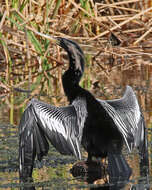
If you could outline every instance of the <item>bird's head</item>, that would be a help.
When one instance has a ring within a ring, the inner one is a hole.
[[[72,72],[79,71],[82,73],[84,72],[84,65],[85,61],[83,52],[80,47],[77,43],[71,40],[65,38],[59,37],[54,37],[53,40],[56,44],[63,48],[68,54],[70,63],[69,68],[74,71]]]

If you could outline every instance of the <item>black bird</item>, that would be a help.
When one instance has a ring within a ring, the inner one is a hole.
[[[38,160],[41,160],[44,155],[47,155],[49,147],[48,141],[62,154],[67,154],[76,156],[79,160],[81,157],[80,145],[82,145],[88,153],[87,162],[91,161],[93,157],[99,157],[104,158],[108,157],[109,165],[109,174],[113,177],[123,177],[125,172],[130,177],[130,169],[122,154],[122,148],[125,143],[130,153],[134,147],[138,147],[141,158],[141,164],[144,163],[144,166],[148,167],[148,160],[147,141],[145,124],[143,115],[134,92],[130,86],[127,86],[123,97],[119,99],[105,101],[105,100],[96,99],[90,92],[80,86],[79,83],[84,71],[85,58],[83,52],[77,43],[68,39],[57,37],[51,39],[60,46],[67,52],[69,59],[69,67],[62,77],[63,88],[70,104],[64,107],[57,107],[47,104],[36,99],[32,99],[29,103],[22,116],[19,126],[19,133],[20,137],[19,146],[19,161],[20,166],[19,170],[21,179],[31,177],[35,158],[37,156]]]

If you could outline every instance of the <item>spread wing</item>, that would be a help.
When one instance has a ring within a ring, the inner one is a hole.
[[[40,161],[43,156],[47,154],[49,148],[48,139],[52,144],[60,153],[65,154],[71,154],[75,156],[80,159],[81,157],[80,149],[80,145],[84,123],[87,115],[86,107],[86,103],[84,99],[79,99],[74,100],[73,104],[65,107],[57,107],[49,105],[35,99],[32,99],[28,106],[24,112],[19,126],[20,136],[19,148],[20,168],[20,176],[25,175],[27,169],[27,165],[32,166],[36,155]],[[27,173],[28,177],[32,174]]]
[[[127,146],[129,150],[130,151],[131,151],[133,147],[139,147],[139,148],[142,152],[143,143],[144,145],[145,128],[145,124],[144,120],[143,115],[141,112],[137,99],[131,87],[129,86],[127,86],[123,97],[119,99],[103,101],[98,99],[98,100],[111,117],[113,120],[116,126],[122,135]]]

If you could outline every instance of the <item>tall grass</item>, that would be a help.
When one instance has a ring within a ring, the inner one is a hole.
[[[90,90],[96,97],[103,99],[119,98],[122,94],[122,88],[126,85],[132,85],[137,94],[145,115],[146,120],[150,127],[152,126],[152,99],[151,95],[152,91],[152,34],[151,30],[152,24],[152,12],[151,4],[143,5],[144,1],[136,0],[129,1],[127,0],[110,1],[82,0],[79,1],[75,0],[45,0],[34,1],[28,0],[2,0],[0,12],[0,104],[8,105],[4,109],[9,108],[9,119],[11,124],[18,124],[20,119],[19,115],[23,112],[29,100],[33,97],[38,98],[58,106],[67,104],[62,87],[61,78],[62,74],[67,68],[67,58],[64,50],[50,43],[48,39],[38,33],[64,37],[72,39],[78,42],[84,51],[86,63],[85,66],[85,72],[80,84],[83,87]],[[149,140],[152,141],[152,136],[149,134]]]
[[[62,88],[61,79],[62,74],[67,67],[66,64],[60,64],[68,62],[65,59],[65,52],[61,49],[50,43],[48,39],[37,34],[36,32],[57,36],[67,37],[77,41],[85,52],[86,58],[86,71],[81,83],[82,86],[91,90],[96,93],[97,89],[95,89],[94,83],[99,82],[99,91],[98,95],[111,98],[115,96],[111,92],[107,90],[107,86],[123,86],[128,83],[128,78],[126,81],[121,73],[117,78],[115,72],[124,72],[136,67],[141,61],[146,59],[149,68],[150,66],[152,53],[151,44],[152,34],[150,29],[152,16],[150,4],[143,9],[140,0],[126,1],[119,1],[111,3],[107,1],[98,2],[90,0],[82,0],[78,1],[70,0],[65,1],[61,0],[32,1],[30,0],[16,0],[10,1],[6,0],[2,2],[0,12],[0,95],[2,101],[10,107],[10,120],[13,124],[14,109],[24,108],[29,99],[35,96],[42,99],[45,97],[49,102],[61,105],[66,101]],[[112,35],[121,42],[119,46],[111,43]],[[134,82],[133,85],[139,84],[139,82]],[[149,86],[152,85],[150,81]]]

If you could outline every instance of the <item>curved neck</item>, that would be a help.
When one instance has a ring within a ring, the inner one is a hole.
[[[69,67],[67,71],[65,71],[62,77],[62,82],[64,90],[65,93],[69,101],[72,102],[79,94],[81,87],[79,85],[80,80],[83,74],[84,61],[85,60],[81,58],[81,59],[76,56],[73,55],[68,53],[69,57]]]
[[[81,74],[82,75],[84,71],[84,61],[85,63],[84,58],[84,56],[82,52],[81,52],[77,49],[74,48],[76,47],[71,46],[70,47],[69,46],[67,50],[66,48],[67,54],[68,52],[69,62],[69,70],[73,71],[71,72],[79,71]]]
[[[79,85],[79,82],[83,74],[84,70],[84,65],[85,61],[83,52],[78,44],[70,40],[63,38],[58,38],[59,42],[59,45],[68,53],[69,63],[69,67],[67,71],[63,74],[62,79],[63,86],[65,93],[68,98],[68,99],[70,102],[79,95],[78,94],[81,88]]]
[[[71,67],[69,67],[69,69],[66,71],[65,72],[62,77],[62,82],[64,91],[69,101],[72,102],[79,94],[81,87],[79,86],[79,82],[83,73],[78,70],[75,71],[71,69]]]

